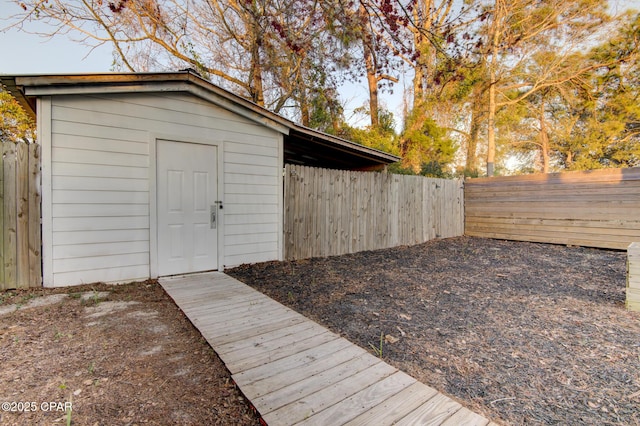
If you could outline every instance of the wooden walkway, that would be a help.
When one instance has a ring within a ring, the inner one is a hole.
[[[242,393],[248,398],[268,425],[416,425],[488,425],[488,420],[384,362],[367,351],[246,285],[222,273],[211,273],[159,279],[161,284],[222,359]]]

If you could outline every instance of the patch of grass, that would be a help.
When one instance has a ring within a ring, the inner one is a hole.
[[[22,304],[26,303],[31,300],[37,297],[36,296],[35,294],[28,294],[22,297],[20,302],[18,303]]]
[[[10,299],[15,296],[15,293],[9,291],[2,294],[0,294],[0,304],[4,303],[6,300]]]
[[[289,291],[287,296],[290,303],[296,302],[295,301],[295,297],[291,291]]]
[[[54,335],[54,339],[55,341],[59,341],[63,336],[64,338],[64,334],[60,332],[56,331],[56,333]]]
[[[88,369],[89,374],[93,375],[95,370],[95,362],[93,361],[89,364]]]
[[[69,293],[68,296],[69,297],[72,299],[80,299],[81,297],[81,293],[73,292],[74,293]]]
[[[369,343],[369,345],[372,349],[373,350],[375,355],[382,359],[383,357],[383,352],[384,336],[384,332],[381,332],[380,337],[379,346],[377,347],[371,343]]]

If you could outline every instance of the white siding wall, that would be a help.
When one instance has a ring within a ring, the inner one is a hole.
[[[156,138],[219,144],[224,159],[223,193],[224,267],[242,263],[279,259],[281,255],[281,236],[282,138],[280,134],[187,94],[166,94],[79,96],[53,97],[51,107],[51,188],[50,201],[51,223],[50,238],[44,238],[45,272],[45,285],[52,286],[72,285],[99,281],[118,282],[148,278],[150,273],[151,240],[150,229],[155,229],[149,221],[156,216],[149,213],[154,184],[152,146]]]

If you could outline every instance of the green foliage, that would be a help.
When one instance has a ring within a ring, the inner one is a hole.
[[[398,145],[398,140],[394,130],[395,124],[394,118],[392,113],[381,109],[379,112],[379,125],[375,127],[359,128],[351,127],[344,124],[339,134],[339,136],[368,147],[396,155],[400,155],[400,149]]]
[[[35,141],[35,124],[31,118],[14,98],[6,91],[0,90],[0,142],[13,142],[24,141],[31,142]]]
[[[412,112],[406,122],[406,130],[402,133],[400,140],[401,154],[403,158],[402,164],[404,168],[412,169],[416,174],[425,174],[431,176],[439,174],[453,161],[457,148],[456,144],[449,136],[447,131],[441,127],[431,117],[425,117],[420,113]]]

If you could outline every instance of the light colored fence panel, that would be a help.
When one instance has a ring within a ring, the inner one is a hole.
[[[289,260],[342,254],[421,243],[437,237],[450,237],[463,235],[463,193],[460,181],[368,172],[343,171],[285,165],[285,216],[284,220],[285,258]]]
[[[41,285],[41,239],[40,216],[41,209],[40,196],[40,152],[39,145],[21,143],[17,144],[6,142],[1,144],[2,161],[0,163],[0,274],[0,289],[36,287]]]
[[[465,213],[465,235],[525,241],[554,243],[626,250],[631,242],[640,241],[640,168],[629,168],[519,176],[484,178],[466,180],[464,185]]]

